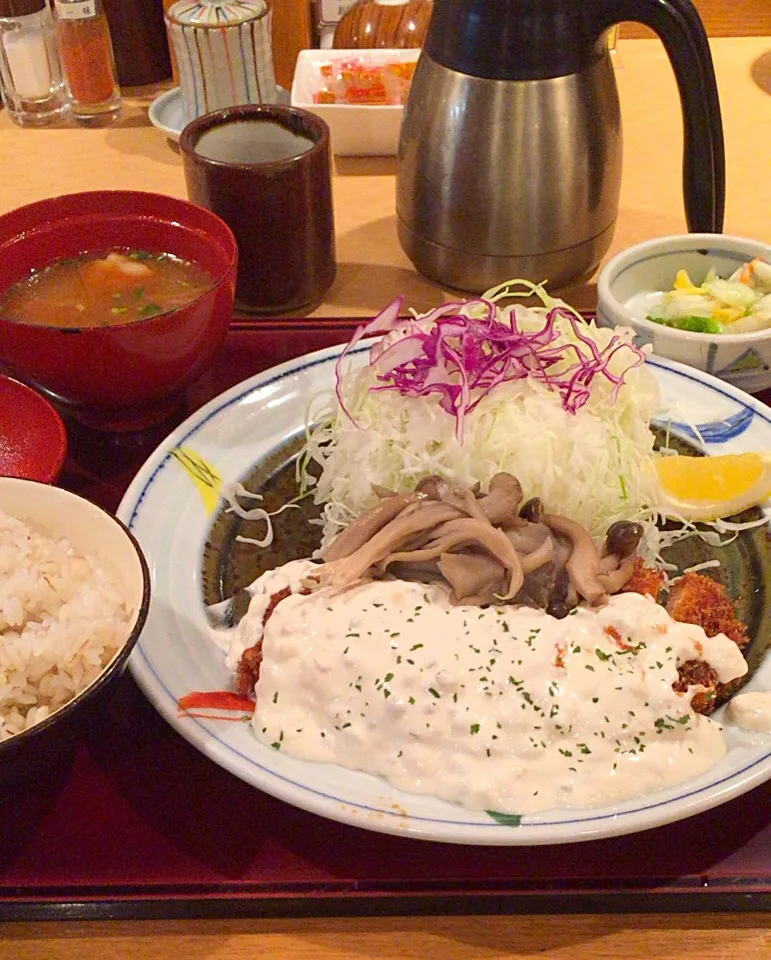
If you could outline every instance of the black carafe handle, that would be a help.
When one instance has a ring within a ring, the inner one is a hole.
[[[634,21],[644,24],[656,32],[665,47],[675,75],[682,107],[684,139],[683,170],[683,192],[687,225],[690,232],[722,232],[725,202],[725,162],[723,132],[718,92],[708,38],[702,22],[691,0],[600,0],[589,5],[596,30],[602,31],[622,21]]]

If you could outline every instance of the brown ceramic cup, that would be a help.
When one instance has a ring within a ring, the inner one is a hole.
[[[185,126],[179,139],[189,200],[214,212],[232,228],[239,247],[239,261],[235,308],[243,312],[273,314],[292,311],[318,303],[334,280],[336,273],[329,128],[323,120],[301,109],[262,104],[231,107],[200,116]]]

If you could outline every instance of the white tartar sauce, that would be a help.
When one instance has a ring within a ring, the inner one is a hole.
[[[306,760],[336,764],[381,776],[400,790],[434,795],[469,808],[524,813],[554,808],[593,806],[650,793],[697,776],[725,754],[721,725],[692,711],[689,700],[698,687],[679,694],[672,690],[679,661],[706,659],[724,683],[746,673],[746,664],[737,646],[722,634],[709,639],[700,627],[676,622],[650,598],[631,593],[614,596],[599,610],[580,608],[561,621],[532,608],[452,606],[443,588],[398,581],[370,582],[336,594],[326,587],[310,595],[293,594],[277,604],[263,631],[262,620],[272,593],[288,585],[296,588],[315,565],[300,560],[263,576],[255,583],[250,607],[237,632],[228,658],[235,664],[244,648],[262,639],[263,661],[256,689],[255,734],[267,746]]]
[[[748,692],[734,696],[727,708],[726,712],[727,718],[746,730],[756,732],[771,732],[771,692],[761,691],[763,692]]]

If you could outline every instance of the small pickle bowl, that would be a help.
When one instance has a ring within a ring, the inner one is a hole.
[[[749,393],[757,393],[771,387],[771,328],[744,333],[706,333],[679,329],[645,319],[656,294],[673,288],[678,271],[685,270],[694,284],[699,286],[712,268],[719,278],[727,279],[740,267],[757,257],[771,261],[771,247],[761,242],[727,235],[694,233],[659,238],[632,246],[613,257],[600,271],[597,288],[598,300],[597,323],[604,326],[625,326],[634,329],[638,346],[651,345],[653,354],[684,363],[718,377]]]
[[[185,200],[141,191],[94,191],[56,197],[29,204],[0,216],[0,369],[44,393],[63,412],[92,428],[121,432],[141,429],[163,422],[183,404],[185,389],[203,373],[226,337],[233,310],[238,251],[231,229],[217,215]],[[189,301],[159,313],[129,322],[87,327],[24,322],[4,316],[1,302],[10,287],[61,260],[92,254],[99,256],[116,249],[169,255],[196,264],[212,278],[209,287]]]
[[[39,393],[28,386],[12,378],[0,375],[0,476],[18,477],[53,484],[60,476],[68,450],[68,440],[65,425],[58,411]]]
[[[133,651],[147,618],[150,599],[150,575],[140,546],[121,521],[83,497],[49,484],[17,478],[0,477],[0,542],[3,565],[16,550],[21,556],[27,548],[13,539],[24,535],[13,524],[18,520],[35,535],[45,538],[45,577],[34,575],[38,561],[25,553],[25,560],[4,569],[0,589],[0,664],[6,677],[23,678],[23,695],[11,690],[11,681],[0,689],[0,784],[8,784],[46,773],[66,760],[74,741],[100,720]],[[12,711],[22,699],[37,696],[34,715],[26,715],[24,728],[8,720]],[[124,612],[117,625],[113,618],[116,608]],[[86,562],[93,563],[89,573],[83,573]],[[54,704],[48,713],[45,701]],[[34,657],[28,645],[35,643]]]
[[[389,156],[397,153],[406,97],[420,49],[308,49],[299,52],[291,91],[291,104],[323,118],[330,128],[332,154],[347,156]]]

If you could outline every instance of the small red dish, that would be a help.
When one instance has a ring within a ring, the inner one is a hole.
[[[54,407],[41,395],[30,387],[16,380],[0,375],[0,475],[54,483],[60,475],[67,452],[67,433],[62,418]]]

